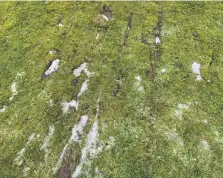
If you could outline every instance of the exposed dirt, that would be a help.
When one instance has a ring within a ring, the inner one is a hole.
[[[70,148],[68,148],[66,152],[60,168],[59,173],[59,178],[71,178],[72,174],[72,173],[74,170],[76,166],[77,165],[80,158],[80,149],[79,144],[75,143],[76,144],[72,144],[71,143]]]
[[[115,96],[113,97],[117,96],[121,89],[122,85],[122,79],[120,76],[119,78],[114,80],[117,82],[115,90],[113,92],[112,96]]]

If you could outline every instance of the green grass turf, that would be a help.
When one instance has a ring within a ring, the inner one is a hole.
[[[83,134],[81,143],[70,144],[67,152],[66,159],[70,158],[69,164],[72,173],[79,162],[81,154],[81,150],[85,145],[86,136],[94,122],[98,97],[100,96],[99,109],[99,136],[100,142],[106,144],[112,136],[115,142],[110,149],[105,149],[92,159],[91,166],[84,165],[80,177],[98,177],[95,173],[96,167],[104,178],[162,178],[187,177],[218,178],[222,177],[223,169],[223,129],[222,121],[223,115],[223,19],[223,4],[219,2],[91,2],[0,2],[0,108],[7,106],[5,112],[0,113],[0,177],[4,178],[23,177],[25,168],[30,167],[26,177],[59,177],[59,168],[56,174],[51,173],[56,164],[64,147],[68,143],[74,124],[78,122],[81,116],[88,114],[89,120]],[[88,71],[96,73],[89,80],[88,90],[81,96],[78,112],[71,109],[65,115],[61,108],[61,101],[70,101],[76,97],[87,76],[82,72],[78,84],[73,87],[72,82],[75,78],[71,71],[84,62],[88,62]],[[105,25],[100,24],[97,20],[97,16],[101,12],[103,5],[110,5],[112,10],[112,20]],[[59,70],[43,80],[40,80],[48,62],[60,58]],[[55,130],[50,140],[48,159],[44,160],[45,152],[40,148],[49,130],[49,125],[54,125]],[[153,31],[157,24],[159,13],[162,13],[161,44],[156,46]],[[28,144],[22,158],[23,162],[19,167],[15,160],[19,151],[26,146],[29,136],[35,132],[35,138]],[[202,81],[196,81],[196,76],[192,71],[192,64],[196,61],[201,64]],[[132,27],[129,31],[127,43],[122,47],[129,16],[133,11]],[[13,82],[17,83],[18,94],[9,102],[12,95],[11,86]],[[182,110],[182,117],[175,114],[179,104],[185,104],[189,107]],[[142,80],[140,84],[143,88],[142,92],[138,91],[135,76],[140,76]],[[51,49],[60,49],[60,54],[49,55]],[[48,105],[51,98],[54,102],[53,106]],[[148,45],[143,43],[142,38],[148,41]],[[59,21],[63,24],[62,28],[57,25]],[[160,73],[163,68],[167,69],[165,73]],[[153,57],[157,50],[158,58]],[[123,84],[118,84],[117,80],[121,80]],[[95,40],[98,33],[100,38]],[[115,89],[118,93],[113,96]]]

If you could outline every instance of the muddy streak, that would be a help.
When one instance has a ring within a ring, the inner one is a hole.
[[[113,97],[117,96],[121,89],[122,85],[122,78],[120,77],[117,79],[115,79],[116,83],[117,81],[116,86],[112,94],[112,96],[115,96]]]
[[[68,148],[63,159],[59,172],[59,178],[71,178],[72,170],[72,165],[75,161],[75,158],[74,160],[73,155],[76,155],[71,148]]]
[[[103,7],[103,11],[102,9],[101,14],[105,16],[106,17],[106,21],[110,21],[112,18],[112,11],[111,6],[108,6],[104,5]]]
[[[161,42],[162,37],[161,35],[162,25],[163,17],[163,13],[164,12],[160,11],[158,13],[158,19],[156,27],[154,29],[155,47],[154,58],[154,60],[158,60],[160,58],[161,50],[159,46],[159,45]]]
[[[155,118],[157,109],[157,95],[156,90],[157,92],[157,86],[155,82],[155,79],[157,72],[156,73],[157,64],[159,61],[161,54],[161,48],[160,46],[162,41],[161,30],[162,32],[163,15],[163,11],[159,11],[158,14],[157,22],[156,26],[153,30],[154,42],[149,44],[149,54],[150,64],[150,68],[148,72],[150,79],[151,83],[152,81],[153,88],[150,93],[150,104],[151,112],[150,114],[151,118]]]
[[[58,59],[55,60],[51,62],[51,60],[47,65],[48,69],[47,67],[46,71],[42,74],[41,79],[43,79],[55,72],[59,69],[60,60]]]
[[[123,40],[121,49],[123,49],[126,45],[128,40],[130,29],[131,31],[132,25],[132,21],[134,13],[130,13],[129,19],[128,22],[124,36],[124,39]]]

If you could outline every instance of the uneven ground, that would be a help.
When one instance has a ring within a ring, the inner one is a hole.
[[[0,178],[37,177],[45,178],[52,177],[70,177],[139,178],[209,177],[221,178],[223,171],[223,60],[223,4],[219,2],[212,3],[190,2],[171,3],[141,2],[117,2],[113,3],[97,2],[1,2],[0,6],[0,140]],[[60,59],[59,70],[44,78],[40,78],[47,68],[47,63],[56,59]],[[102,11],[104,5],[109,6],[113,17],[107,21],[98,16]],[[73,106],[63,109],[63,102],[79,101],[78,110]],[[77,78],[72,72],[85,62],[87,66]],[[195,61],[200,64],[200,74],[193,72],[192,65]]]

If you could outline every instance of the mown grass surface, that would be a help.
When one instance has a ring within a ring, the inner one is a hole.
[[[114,136],[115,144],[111,149],[102,151],[93,161],[87,176],[84,172],[80,177],[96,177],[95,168],[99,169],[104,177],[131,178],[162,177],[222,177],[223,167],[223,127],[222,123],[223,95],[222,89],[223,71],[223,18],[222,3],[186,2],[172,3],[140,2],[1,2],[0,8],[0,109],[6,104],[6,111],[0,114],[0,177],[23,177],[23,168],[30,167],[27,177],[58,177],[60,173],[52,175],[52,169],[56,164],[63,149],[70,137],[73,125],[78,122],[80,116],[88,114],[90,118],[87,127],[84,131],[83,140],[80,146],[70,145],[69,151],[72,173],[78,163],[81,152],[80,148],[84,146],[86,135],[92,125],[96,112],[97,99],[100,95],[100,109],[99,118],[100,140],[106,143],[110,136]],[[60,102],[69,101],[76,97],[86,76],[81,74],[78,84],[73,87],[72,83],[75,78],[71,71],[84,62],[88,62],[89,71],[96,73],[90,80],[87,92],[81,96],[79,111],[70,110],[67,114],[63,114]],[[103,5],[111,5],[112,13],[112,19],[106,26],[102,26],[95,20],[102,9]],[[49,147],[50,151],[47,161],[44,160],[44,151],[39,150],[51,124],[55,126],[55,131],[50,141]],[[43,80],[40,80],[48,62],[57,58],[61,60],[59,70]],[[154,42],[155,38],[154,33],[160,11],[162,15],[161,43],[157,49]],[[36,134],[35,138],[26,148],[22,165],[18,166],[15,161],[18,152],[24,147],[32,133]],[[202,81],[196,81],[191,66],[194,61],[198,61],[201,65],[201,71]],[[129,32],[127,43],[122,49],[124,35],[127,27],[129,16],[133,11],[132,27]],[[188,104],[188,109],[183,109],[181,119],[175,115],[179,103]],[[18,93],[11,102],[11,85],[13,81],[17,83]],[[136,76],[141,76],[143,89],[140,93],[135,85]],[[59,49],[60,54],[49,55],[51,49]],[[119,91],[113,96],[118,84],[117,80],[122,81]],[[205,150],[202,140],[206,140],[210,148]],[[159,57],[154,61],[155,50],[159,52]],[[161,73],[161,68],[167,68],[166,74]],[[54,102],[53,106],[48,105],[51,98]],[[57,26],[60,21],[64,27]],[[148,44],[143,43],[142,39],[147,40]],[[95,40],[98,33],[99,39]]]

